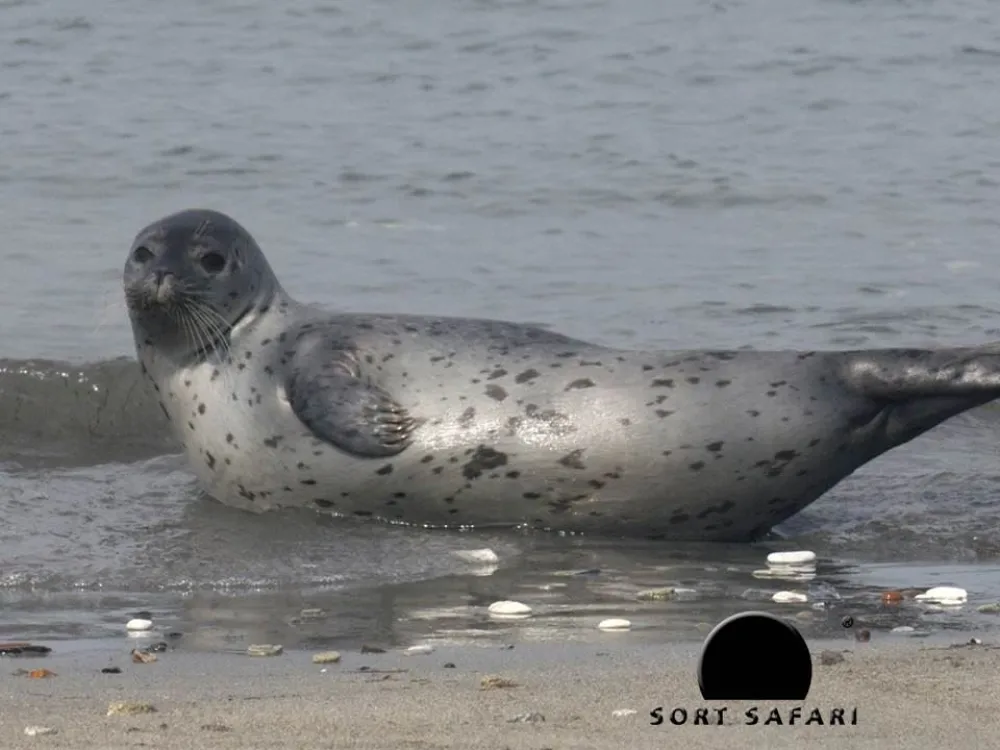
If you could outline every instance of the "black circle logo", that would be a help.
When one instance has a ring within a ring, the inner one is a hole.
[[[720,623],[708,636],[703,647],[698,669],[699,686],[704,700],[786,700],[805,701],[810,688],[812,676],[812,660],[807,644],[797,629],[785,620],[763,612],[747,612],[734,615]]]

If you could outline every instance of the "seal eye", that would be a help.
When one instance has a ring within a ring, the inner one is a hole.
[[[133,252],[133,259],[140,264],[144,264],[151,260],[153,256],[152,252],[146,246],[138,246]]]
[[[224,269],[226,264],[225,258],[219,253],[210,252],[201,257],[200,262],[204,270],[213,274],[218,273]]]

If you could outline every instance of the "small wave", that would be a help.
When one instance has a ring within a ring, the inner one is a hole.
[[[8,468],[32,468],[88,465],[116,461],[131,461],[177,451],[177,446],[152,391],[143,379],[138,364],[126,357],[92,364],[78,365],[52,360],[0,360],[0,463]]]

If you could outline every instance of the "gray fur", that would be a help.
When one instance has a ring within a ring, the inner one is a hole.
[[[333,313],[295,302],[283,291],[252,237],[231,218],[199,209],[172,215],[139,232],[126,265],[125,284],[138,355],[204,488],[219,501],[258,511],[285,505],[311,505],[330,512],[421,525],[457,527],[518,526],[669,539],[748,540],[801,510],[861,465],[952,416],[1000,396],[1000,348],[991,347],[942,350],[638,352],[604,348],[529,326],[489,320]],[[185,299],[199,299],[218,313],[214,329],[193,338],[180,321]],[[224,255],[226,268],[207,271],[200,260],[207,251]]]

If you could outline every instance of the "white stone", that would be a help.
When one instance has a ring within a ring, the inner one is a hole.
[[[787,551],[770,553],[767,557],[767,564],[774,566],[781,566],[814,564],[817,557],[814,552],[805,550],[799,551]]]
[[[23,733],[28,736],[39,736],[52,735],[56,734],[58,730],[54,728],[42,726],[26,726]]]
[[[425,644],[418,644],[405,649],[404,654],[407,655],[424,655],[432,653],[434,650],[433,646]]]
[[[922,601],[944,604],[960,604],[966,602],[968,596],[966,590],[958,587],[942,586],[932,588],[922,594],[916,595],[916,599]]]
[[[638,713],[636,709],[627,709],[617,709],[612,712],[612,716],[616,718],[620,718],[629,716],[634,715]]]
[[[610,618],[602,621],[598,624],[598,628],[602,630],[627,630],[631,628],[631,623],[629,620],[621,618]]]
[[[453,555],[465,561],[473,563],[495,563],[499,562],[499,556],[492,550],[488,548],[482,549],[453,551]]]
[[[140,632],[150,631],[153,627],[153,622],[150,620],[139,618],[130,619],[126,624],[127,631]]]
[[[526,617],[530,615],[532,611],[530,606],[516,601],[505,600],[495,602],[489,605],[488,611],[491,615],[499,617]]]
[[[789,591],[779,591],[772,596],[772,601],[779,603],[803,603],[808,601],[808,597],[804,593]]]

